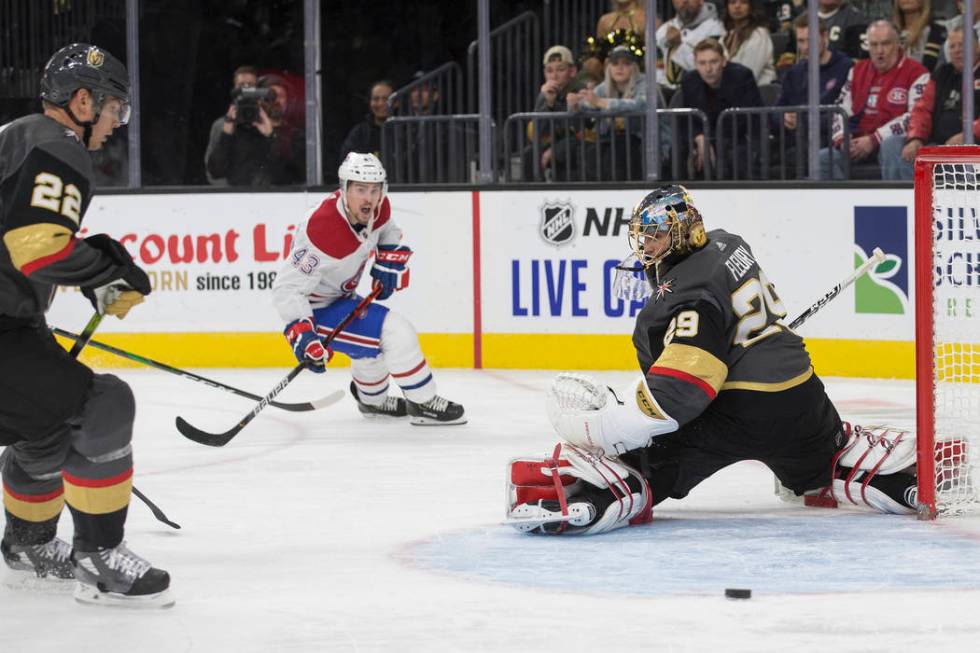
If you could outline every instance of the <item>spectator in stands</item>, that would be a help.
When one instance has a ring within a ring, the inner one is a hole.
[[[849,156],[852,162],[873,162],[878,156],[880,143],[890,135],[904,136],[911,109],[923,94],[930,75],[922,64],[906,56],[901,48],[898,32],[893,24],[884,20],[874,21],[868,28],[866,35],[871,59],[859,60],[851,69],[838,102],[849,116],[851,135],[849,152],[838,152],[843,145],[844,125],[840,115],[833,118],[832,147],[820,150],[821,174],[823,178],[844,179],[843,156]]]
[[[705,39],[694,47],[695,70],[685,74],[681,84],[684,106],[704,111],[712,128],[716,125],[719,114],[726,109],[738,107],[763,107],[763,101],[751,70],[740,64],[726,61],[724,49],[716,39]],[[693,154],[693,167],[695,171],[702,171],[707,157],[715,161],[715,136],[711,137],[711,142],[706,142],[703,127],[698,121],[694,121],[693,131],[696,150]],[[747,131],[740,128],[736,141],[746,137]]]
[[[369,107],[369,112],[364,119],[350,130],[341,147],[340,157],[342,161],[349,152],[371,153],[380,158],[381,127],[388,118],[388,99],[394,91],[392,83],[386,80],[379,80],[373,84],[370,90]]]
[[[930,71],[934,70],[940,57],[947,33],[945,26],[933,20],[932,0],[894,0],[894,10],[893,21],[899,32],[907,56],[920,62]]]
[[[662,52],[665,63],[664,79],[662,83],[670,89],[676,88],[685,74],[694,70],[694,47],[707,38],[720,39],[724,34],[724,28],[717,15],[715,5],[701,0],[671,0],[677,15],[662,24],[656,33],[656,41]]]
[[[639,0],[612,0],[613,11],[601,16],[597,22],[596,35],[599,39],[618,29],[625,29],[640,35],[644,35],[646,17],[643,3]]]
[[[236,114],[236,107],[233,101],[226,110],[226,114],[218,118],[212,123],[205,155],[205,163],[211,158],[211,154],[217,145],[229,119],[233,126]],[[252,66],[247,65],[236,68],[233,74],[233,82],[230,95],[234,98],[237,91],[243,87],[256,87],[258,78],[257,70]],[[218,186],[228,186],[227,178],[214,178],[206,163],[205,168],[206,175],[210,184]]]
[[[547,50],[543,59],[544,82],[541,87],[534,108],[534,112],[542,112],[546,111],[561,112],[567,111],[566,95],[570,92],[575,92],[581,89],[575,84],[577,69],[571,51],[564,45],[554,45]]]
[[[821,39],[819,49],[819,80],[821,92],[818,104],[825,105],[835,104],[847,79],[848,73],[853,65],[852,60],[839,51],[829,49],[829,37],[827,23],[818,19]],[[807,59],[809,44],[808,16],[801,13],[794,22],[795,34],[799,60],[788,72],[783,81],[780,95],[775,106],[794,106],[808,104],[808,81],[809,75]],[[782,125],[789,130],[797,129],[798,113],[782,113]]]
[[[305,142],[302,130],[287,123],[284,118],[288,104],[288,92],[286,82],[278,75],[267,75],[258,79],[257,88],[268,91],[267,96],[257,101],[254,120],[247,122],[240,119],[239,113],[243,106],[240,100],[232,104],[226,115],[217,142],[206,152],[206,167],[209,175],[216,179],[226,179],[228,184],[234,186],[257,186],[293,184],[305,182]]]
[[[944,23],[948,33],[957,27],[963,27],[965,5],[964,0],[956,0],[956,5],[958,14]],[[974,28],[977,33],[980,33],[980,0],[973,0],[972,6],[973,10]],[[951,57],[948,51],[948,40],[944,47],[944,61],[950,61]]]
[[[818,16],[827,23],[829,36],[829,47],[834,50],[842,51],[852,59],[867,58],[868,54],[865,38],[866,31],[869,21],[861,11],[843,0],[819,0]]]
[[[607,59],[604,81],[594,89],[587,88],[567,94],[567,103],[569,111],[608,112],[643,111],[646,107],[646,78],[641,72],[637,55],[627,46],[621,45],[612,49]],[[601,169],[588,170],[587,179],[612,180],[641,179],[643,156],[641,135],[642,125],[640,121],[621,118],[607,118],[599,120],[597,145],[601,150]],[[595,166],[595,157],[586,155],[587,166]],[[560,151],[555,156],[561,158],[565,152],[574,156],[574,152]]]
[[[964,141],[962,117],[962,75],[964,67],[964,34],[962,26],[956,26],[949,34],[947,43],[951,61],[940,65],[933,72],[922,96],[912,109],[907,135],[903,136],[897,135],[886,138],[881,145],[882,178],[888,180],[913,180],[913,164],[919,149],[926,144],[962,145]],[[974,75],[976,80],[980,58],[980,46],[974,34]],[[980,119],[973,122],[973,131],[975,138],[980,139]],[[974,90],[975,116],[980,107],[980,92]]]
[[[427,73],[424,71],[420,70],[413,74],[413,85],[409,92],[409,99],[410,115],[417,116],[435,115],[439,114],[438,106],[441,96],[438,88],[434,87],[430,80],[420,81],[424,79]]]
[[[577,69],[570,49],[562,45],[554,45],[545,52],[543,59],[543,72],[544,80],[534,106],[534,112],[568,112],[567,97],[568,93],[582,90],[576,79]],[[554,153],[552,147],[553,141],[569,137],[568,129],[556,128],[555,135],[542,128],[540,135],[534,133],[533,124],[528,124],[528,140],[538,138],[540,150],[539,169],[532,159],[533,143],[524,150],[524,180],[540,180],[542,172],[550,167]]]
[[[777,80],[773,61],[773,44],[767,24],[768,20],[760,0],[727,0],[723,20],[726,33],[722,41],[728,56],[728,61],[741,64],[749,68],[753,72],[757,85],[769,84]]]

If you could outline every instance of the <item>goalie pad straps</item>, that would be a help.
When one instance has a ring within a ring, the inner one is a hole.
[[[522,459],[511,461],[509,469],[507,504],[507,522],[520,531],[554,534],[596,534],[635,524],[646,523],[652,520],[652,495],[648,482],[639,473],[616,460],[591,454],[572,445],[559,443],[550,458],[532,460]],[[597,516],[595,506],[589,501],[575,501],[576,493],[583,489],[583,483],[609,491],[613,498],[602,514]],[[634,493],[627,481],[631,475],[639,481],[640,491]]]
[[[914,511],[870,484],[876,476],[894,474],[915,464],[916,454],[915,437],[910,432],[886,427],[875,427],[865,428],[842,421],[846,441],[846,445],[834,455],[831,465],[832,484],[807,500],[808,505],[833,505],[837,503],[847,503],[858,506],[866,506],[878,511],[893,514],[910,514]],[[844,477],[842,467],[848,470]]]
[[[556,431],[566,442],[600,455],[619,455],[631,450],[647,446],[655,436],[676,431],[679,424],[661,408],[652,395],[643,377],[639,377],[624,389],[624,401],[620,402],[613,393],[591,376],[563,372],[555,377],[548,391],[546,405],[549,418]]]

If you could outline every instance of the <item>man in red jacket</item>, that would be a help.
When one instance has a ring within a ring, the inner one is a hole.
[[[843,149],[844,126],[842,117],[835,116],[832,135],[832,147],[820,150],[821,173],[823,178],[844,179],[843,157],[848,156],[853,163],[874,162],[879,152],[879,147],[884,139],[893,135],[904,136],[911,110],[923,93],[929,78],[928,71],[918,62],[905,56],[900,44],[898,32],[892,23],[884,20],[872,22],[867,31],[870,58],[858,61],[849,74],[838,101],[848,115],[851,137],[849,149]]]
[[[933,72],[922,96],[912,109],[906,136],[890,136],[881,143],[882,178],[889,180],[912,180],[914,171],[913,165],[918,149],[927,144],[963,145],[962,100],[962,75],[964,68],[964,33],[962,27],[955,27],[947,37],[947,49],[951,61],[940,66]],[[980,48],[974,35],[974,78],[977,78],[978,61],[980,61]],[[974,136],[980,141],[980,119],[975,119],[973,125]],[[974,90],[974,108],[980,108],[980,92]]]

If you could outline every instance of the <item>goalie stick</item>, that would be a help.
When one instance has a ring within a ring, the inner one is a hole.
[[[225,445],[232,439],[268,405],[307,365],[305,361],[292,369],[266,396],[261,398],[253,410],[228,431],[216,434],[206,432],[197,428],[190,424],[180,416],[176,417],[176,426],[180,433],[191,440],[207,446],[220,447]],[[371,302],[378,296],[383,289],[381,285],[375,285],[371,293],[366,296],[333,330],[323,341],[323,346],[327,347],[332,340],[368,307]],[[335,393],[342,396],[342,390]]]
[[[802,313],[789,325],[789,329],[796,329],[838,295],[844,289],[848,287],[872,268],[881,262],[885,260],[885,253],[879,248],[875,248],[871,256],[860,266],[854,270],[851,274]]]
[[[96,311],[88,322],[80,335],[75,337],[75,343],[69,353],[69,357],[77,359],[81,352],[90,341],[105,315]],[[170,520],[160,508],[133,485],[131,489],[132,493],[144,503],[158,520],[167,525],[175,529],[181,529],[180,525]]]
[[[192,381],[196,381],[217,389],[225,390],[233,394],[256,401],[261,400],[261,396],[234,387],[152,359],[120,349],[108,344],[93,340],[88,340],[87,345],[94,348],[140,363],[159,370],[177,375]],[[270,401],[270,405],[279,409],[296,412],[302,412],[316,410],[330,405],[342,398],[343,392],[335,392],[325,397],[308,402],[292,403]],[[79,342],[86,337],[84,333],[80,335],[55,327],[51,327],[52,332],[59,336]]]

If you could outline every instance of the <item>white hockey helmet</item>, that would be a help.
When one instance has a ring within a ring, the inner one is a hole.
[[[387,192],[388,184],[385,170],[380,160],[373,154],[367,153],[349,152],[339,167],[338,172],[341,196],[345,209],[347,208],[346,195],[349,182],[354,181],[368,183],[381,183],[381,199],[383,200]]]

